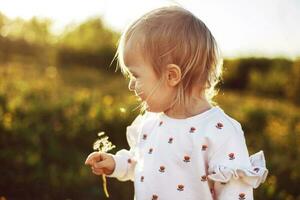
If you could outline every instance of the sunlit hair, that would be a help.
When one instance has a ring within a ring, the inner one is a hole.
[[[157,77],[161,80],[165,67],[169,64],[175,64],[179,66],[182,74],[182,78],[180,82],[177,86],[177,92],[171,105],[171,107],[177,103],[181,106],[185,106],[190,97],[193,86],[196,85],[200,86],[199,94],[203,93],[207,99],[212,104],[216,104],[212,99],[218,92],[215,87],[221,78],[222,70],[222,60],[215,39],[210,31],[202,21],[189,11],[177,5],[175,6],[168,6],[155,9],[145,14],[128,26],[121,36],[116,54],[113,60],[118,56],[118,62],[116,70],[120,67],[122,74],[126,77],[130,77],[130,73],[126,65],[126,61],[133,57],[136,52],[140,53],[144,59],[152,66]],[[145,101],[141,103],[141,111],[145,111],[146,107]],[[132,48],[125,48],[129,43]],[[162,80],[157,83],[162,83]]]

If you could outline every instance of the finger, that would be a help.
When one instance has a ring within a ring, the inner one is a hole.
[[[87,158],[85,162],[85,164],[87,164],[92,165],[93,163],[94,162],[102,160],[101,159],[101,154],[98,152],[94,152],[90,154]]]
[[[97,175],[101,175],[105,173],[104,172],[102,169],[95,169],[95,167],[92,171],[93,173]]]
[[[94,168],[99,169],[106,168],[108,164],[108,161],[106,160],[102,160],[104,161],[97,162],[96,161],[93,165]]]
[[[93,174],[100,175],[101,171],[101,169],[97,169],[96,171],[95,167],[91,166],[91,171],[92,169]]]
[[[93,152],[94,153],[90,153],[87,157],[85,161],[85,164],[90,164],[92,155],[95,153]]]
[[[90,159],[85,161],[85,165],[92,165],[92,161]]]
[[[96,155],[100,153],[98,152],[93,152],[89,154],[86,160],[86,162],[88,162],[96,156],[98,156]]]

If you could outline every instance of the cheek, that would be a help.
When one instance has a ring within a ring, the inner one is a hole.
[[[161,108],[165,109],[165,108],[170,106],[173,102],[174,98],[175,100],[175,94],[177,93],[173,93],[173,91],[172,90],[165,89],[161,90],[159,90],[161,91],[157,93],[157,95],[156,102],[158,98],[158,103],[160,104]]]
[[[172,99],[172,97],[169,92],[170,91],[162,90],[158,90],[158,91],[151,95],[151,96],[147,101],[147,103],[152,111],[155,112],[160,112],[164,110],[169,107]]]

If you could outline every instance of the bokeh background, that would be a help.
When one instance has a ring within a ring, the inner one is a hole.
[[[224,78],[218,86],[220,91],[215,100],[227,113],[242,123],[250,155],[262,149],[265,153],[269,175],[265,183],[253,191],[257,200],[300,200],[300,146],[300,30],[300,5],[298,0],[234,1],[116,1],[93,0],[87,1],[22,1],[12,0],[0,2],[0,200],[27,199],[70,199],[105,199],[102,187],[101,177],[93,175],[84,162],[88,154],[93,151],[92,145],[100,131],[105,131],[113,143],[117,146],[112,153],[128,146],[125,135],[126,128],[138,114],[136,97],[127,90],[128,82],[119,71],[115,72],[116,62],[112,62],[120,34],[127,24],[145,12],[157,7],[177,3],[189,9],[202,19],[212,31],[220,45],[224,58]],[[108,188],[111,200],[125,200],[133,199],[133,184],[129,182],[120,182],[115,179],[108,179]]]

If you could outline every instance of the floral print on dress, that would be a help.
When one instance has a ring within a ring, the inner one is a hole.
[[[245,194],[244,193],[240,193],[239,196],[239,200],[245,200]]]
[[[203,182],[207,181],[207,175],[203,175],[202,177],[201,175],[201,181]]]
[[[163,173],[165,172],[165,166],[160,166],[159,171]]]
[[[257,174],[259,171],[259,167],[258,169],[257,167],[253,169]]]
[[[160,127],[163,123],[163,121],[160,121],[159,125]]]
[[[203,146],[202,144],[202,151],[206,151],[208,147],[208,146],[204,144]]]
[[[184,189],[184,185],[180,184],[177,186],[177,190],[179,191],[183,191]]]
[[[225,143],[223,140],[228,138],[232,134],[233,130],[230,123],[226,124],[224,118],[219,117],[210,119],[204,122],[203,127],[201,122],[189,123],[185,123],[181,126],[179,123],[156,118],[153,124],[155,126],[139,127],[138,131],[142,130],[144,132],[134,132],[128,138],[136,141],[129,143],[131,148],[141,147],[143,159],[151,159],[151,165],[146,164],[144,168],[141,168],[140,164],[137,160],[137,166],[142,173],[135,178],[134,166],[129,163],[136,163],[132,156],[132,152],[125,152],[126,157],[122,157],[130,164],[119,168],[128,170],[125,179],[122,173],[118,172],[116,175],[120,174],[122,180],[130,179],[136,181],[140,190],[138,196],[143,196],[147,193],[147,200],[160,200],[165,197],[159,192],[162,191],[165,196],[170,195],[175,192],[173,200],[178,199],[184,200],[188,198],[194,187],[195,188],[193,184],[198,184],[199,190],[193,194],[194,200],[201,199],[206,190],[211,199],[216,199],[216,194],[220,194],[219,199],[227,198],[235,200],[241,200],[252,199],[249,191],[253,189],[251,184],[246,188],[240,189],[237,185],[229,184],[229,179],[222,179],[218,174],[223,172],[221,166],[226,163],[230,164],[240,164],[235,162],[240,160],[239,158],[244,159],[247,152],[243,152],[246,148],[241,148],[242,137],[230,137],[234,140],[227,145],[221,146],[215,157],[213,150],[218,149],[213,145]],[[173,173],[184,171],[193,168],[199,163],[197,159],[201,159],[200,166],[197,171],[193,172],[194,175],[192,180],[187,180],[189,185],[182,181],[181,176],[176,177]],[[262,174],[265,169],[261,166],[253,166],[249,168],[255,176]],[[164,191],[168,188],[163,188],[164,182],[160,183],[162,179],[175,183],[172,187],[172,191]],[[191,144],[196,146],[194,149],[198,154],[190,154],[186,147]],[[138,146],[138,140],[149,140],[149,146]],[[164,159],[170,157],[171,153],[176,153],[174,159],[168,159],[175,163],[164,162]],[[210,181],[214,178],[217,180],[217,187],[213,187]],[[209,163],[208,166],[202,166],[203,160]],[[124,164],[123,159],[119,159],[119,165]],[[152,137],[152,129],[155,130],[155,137]],[[229,194],[221,191],[230,191],[230,196],[226,196]],[[154,187],[150,187],[154,185],[159,187],[157,191]],[[118,155],[123,156],[124,150]],[[179,160],[176,154],[180,153]],[[128,129],[130,132],[134,129]],[[155,159],[152,158],[155,154]]]
[[[184,160],[182,161],[186,162],[190,162],[190,157],[188,156],[184,156]]]
[[[229,155],[228,153],[229,159],[230,160],[234,160],[235,158],[235,154],[234,153],[230,153]]]
[[[218,122],[216,126],[216,128],[221,129],[223,128],[223,124],[220,122]]]
[[[194,133],[196,129],[195,127],[191,127],[189,132],[192,133]]]
[[[158,195],[154,195],[156,194],[152,195],[152,200],[158,200]]]
[[[153,148],[150,148],[148,152],[148,154],[152,154],[153,150]]]
[[[147,138],[147,134],[143,134],[143,140],[146,140]]]

